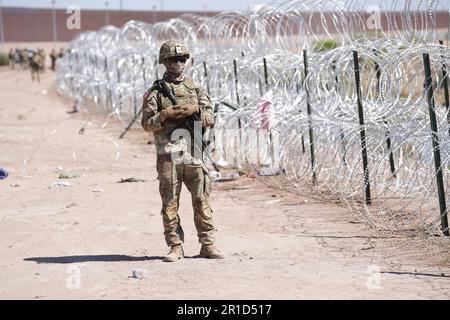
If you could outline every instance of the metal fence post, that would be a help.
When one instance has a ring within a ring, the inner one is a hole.
[[[433,95],[433,91],[431,70],[429,54],[424,52],[423,56],[425,77],[425,83],[426,89],[431,131],[433,151],[435,167],[438,196],[440,209],[441,227],[444,235],[449,236],[448,221],[444,185],[439,141],[436,115],[435,110],[435,104]]]
[[[304,73],[305,77],[304,81],[304,85],[306,94],[306,99],[308,119],[309,134],[310,146],[311,159],[312,175],[312,181],[313,185],[315,185],[317,180],[316,173],[316,167],[314,151],[314,140],[312,123],[311,112],[310,100],[309,91],[306,84],[307,79],[308,75],[308,60],[307,51],[305,48],[303,51]]]
[[[234,66],[235,84],[236,99],[238,107],[240,107],[240,100],[238,86],[238,79],[237,62],[235,58],[233,61]],[[238,119],[239,139],[239,150],[241,150],[242,146],[242,125],[241,118],[239,115]],[[225,142],[224,144],[224,150],[225,148]]]
[[[203,63],[204,71],[204,75],[206,83],[207,91],[208,95],[210,95],[210,89],[208,77],[207,66],[205,60]]]
[[[364,176],[365,201],[367,205],[371,204],[370,180],[369,179],[368,162],[367,153],[366,138],[364,118],[361,93],[360,73],[358,57],[358,51],[353,51],[354,68],[356,89],[357,98],[358,112],[360,131],[361,146],[363,166]]]
[[[389,152],[389,157],[390,169],[393,177],[396,178],[396,171],[394,158],[391,145],[392,145],[389,130],[387,130],[385,134],[386,138],[386,145]],[[374,61],[377,80],[377,89],[378,99],[380,96],[381,74],[381,69],[379,65],[376,61]],[[386,126],[388,124],[387,120],[384,116],[383,118],[383,122]],[[376,50],[374,49],[373,51],[376,56]]]
[[[342,160],[344,165],[347,165],[346,147],[345,144],[345,138],[343,129],[340,126],[339,131],[340,138],[342,150]],[[336,61],[333,61],[333,63],[331,67],[334,72],[334,78],[335,82],[334,83],[334,87],[336,94],[339,94],[339,88],[338,90],[339,83],[338,74],[337,76],[336,67]],[[342,113],[340,108],[341,107],[337,106],[338,112],[338,118],[342,117]]]
[[[450,136],[450,108],[449,89],[448,78],[447,69],[445,63],[443,63],[442,67],[443,87],[444,91],[445,103],[447,115],[448,132],[449,138]],[[440,45],[443,45],[443,41],[439,40]]]

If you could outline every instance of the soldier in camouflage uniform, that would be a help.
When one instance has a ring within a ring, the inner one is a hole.
[[[46,55],[44,49],[40,48],[38,49],[38,53],[40,56],[40,64],[39,66],[41,71],[44,72],[45,72],[45,67]]]
[[[21,50],[20,51],[20,62],[23,69],[27,69],[29,65],[31,58],[28,53],[27,49],[23,49]]]
[[[200,252],[201,257],[221,259],[225,256],[213,245],[215,229],[213,225],[212,212],[209,202],[209,194],[211,190],[211,182],[208,171],[202,160],[202,156],[193,152],[195,143],[190,139],[191,135],[179,138],[177,134],[171,135],[176,129],[186,129],[186,120],[193,116],[197,117],[202,128],[212,127],[214,120],[213,110],[211,101],[204,89],[184,74],[185,64],[190,55],[184,44],[178,41],[168,41],[162,45],[159,54],[159,63],[165,64],[166,70],[163,76],[163,80],[176,99],[176,105],[155,85],[144,94],[143,107],[143,113],[141,124],[146,131],[152,131],[155,137],[155,142],[157,150],[157,168],[159,183],[159,190],[162,201],[162,207],[161,211],[163,220],[165,240],[170,249],[169,253],[165,256],[164,261],[172,262],[184,257],[182,246],[184,235],[178,213],[180,192],[183,182],[191,194],[195,225],[199,241],[202,245]]]
[[[55,49],[52,49],[52,50],[49,56],[50,56],[51,62],[51,70],[54,71],[55,71],[56,63],[56,59],[58,58],[58,54],[57,56]]]
[[[14,52],[12,48],[10,48],[8,56],[9,66],[10,64],[11,69],[14,69],[15,61],[15,56]]]
[[[43,63],[41,55],[37,52],[34,52],[30,62],[31,75],[32,81],[35,81],[35,78],[39,83],[40,81],[40,72],[42,64]]]

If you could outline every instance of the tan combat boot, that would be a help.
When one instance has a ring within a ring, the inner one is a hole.
[[[175,245],[171,246],[171,248],[169,252],[164,258],[163,260],[166,262],[174,262],[180,259],[182,259],[184,258],[184,254],[183,249],[181,244],[179,245]]]
[[[211,244],[209,245],[202,244],[202,246],[200,252],[200,257],[214,259],[224,259],[225,257],[223,253],[221,252]]]

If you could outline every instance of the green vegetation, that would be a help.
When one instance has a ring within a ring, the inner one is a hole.
[[[322,52],[332,50],[340,46],[340,44],[336,41],[332,39],[329,39],[325,40],[320,40],[315,42],[314,45],[313,50],[316,52]]]

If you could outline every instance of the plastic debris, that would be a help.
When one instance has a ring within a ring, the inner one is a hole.
[[[209,173],[212,180],[212,181],[216,181],[221,178],[221,174],[218,172],[216,171],[212,171]]]
[[[246,177],[251,178],[256,178],[256,173],[252,172],[249,172],[245,174]]]
[[[121,178],[121,180],[116,183],[123,183],[140,182],[145,182],[146,180],[134,178],[135,177],[130,177],[132,178],[125,178],[127,179]]]
[[[277,203],[281,201],[281,199],[278,199],[274,200],[270,200],[265,202],[265,204],[271,205]]]
[[[225,167],[229,166],[229,162],[222,159],[221,159],[217,161],[216,164],[217,165],[221,167]]]
[[[77,206],[77,204],[72,202],[73,203],[66,204],[66,206],[64,207],[69,208],[75,206]]]
[[[264,167],[259,170],[258,175],[263,176],[272,176],[279,175],[280,173],[280,169],[275,167]]]
[[[50,188],[61,187],[67,187],[71,186],[71,183],[66,181],[57,181],[53,183],[50,187]]]
[[[149,277],[149,273],[148,270],[144,269],[133,269],[130,278],[141,279],[147,279]]]
[[[58,179],[71,179],[80,177],[80,175],[79,174],[75,174],[71,175],[66,173],[60,173],[58,177]]]
[[[84,124],[79,130],[78,134],[80,135],[84,135],[87,124]]]
[[[9,174],[7,170],[2,168],[0,168],[0,180],[7,178]]]
[[[275,115],[274,111],[272,107],[273,95],[272,90],[270,90],[261,98],[256,107],[257,108],[255,116],[257,124],[260,129],[267,130],[271,129],[275,120]]]
[[[220,173],[214,171],[216,174],[212,176],[212,180],[216,182],[221,182],[232,181],[237,179],[240,177],[239,173],[235,172],[230,173],[224,176],[221,176]]]

